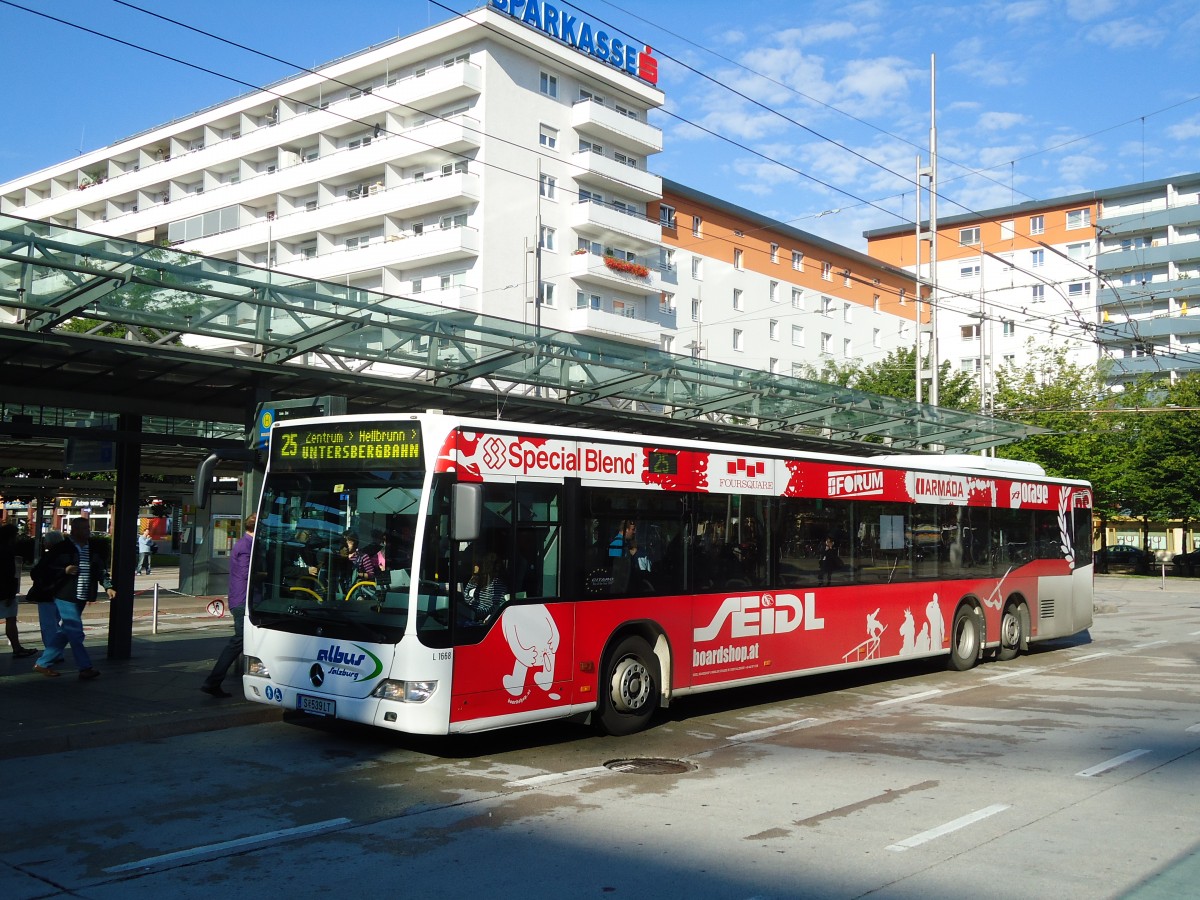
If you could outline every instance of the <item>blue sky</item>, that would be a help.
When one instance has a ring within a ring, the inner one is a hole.
[[[876,0],[841,5],[800,0],[759,0],[749,5],[711,0],[582,0],[574,9],[656,49],[668,114],[657,114],[666,147],[652,165],[663,176],[819,235],[864,250],[863,229],[900,224],[914,216],[912,180],[918,154],[926,158],[929,130],[931,55],[936,55],[941,216],[1195,171],[1200,167],[1200,6],[1191,0],[1133,4],[1104,0],[987,0],[971,3],[930,3]],[[0,33],[5,34],[7,80],[0,145],[0,183],[243,93],[245,86],[23,11],[1,0]],[[359,0],[353,3],[130,0],[137,5],[301,65],[312,66],[429,25],[480,4],[461,0]],[[109,0],[12,0],[26,7],[258,86],[292,74],[286,66],[213,41]]]

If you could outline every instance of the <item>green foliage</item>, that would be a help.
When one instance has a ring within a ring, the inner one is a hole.
[[[804,377],[817,381],[847,387],[901,400],[916,401],[916,348],[896,348],[884,360],[864,366],[857,362],[842,364],[827,359],[819,371],[810,366],[804,371]],[[939,406],[961,410],[978,409],[978,393],[972,377],[966,373],[952,370],[949,362],[943,362],[939,367]],[[923,387],[923,394],[927,401],[929,387],[927,382]]]

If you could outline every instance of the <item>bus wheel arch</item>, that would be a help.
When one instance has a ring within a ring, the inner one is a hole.
[[[966,671],[972,668],[979,660],[985,640],[984,617],[977,601],[972,598],[965,598],[958,606],[953,617],[950,633],[950,667],[958,671]]]
[[[595,723],[602,732],[616,736],[631,734],[647,727],[668,693],[663,672],[670,672],[669,648],[664,633],[648,624],[642,623],[620,628],[611,638],[602,657],[599,679]]]
[[[1022,651],[1028,651],[1031,622],[1028,604],[1021,595],[1015,594],[1007,600],[1002,611],[999,632],[999,646],[996,659],[1006,661],[1014,658]]]

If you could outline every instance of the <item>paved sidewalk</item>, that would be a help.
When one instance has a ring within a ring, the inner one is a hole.
[[[198,689],[232,631],[232,620],[209,617],[204,609],[211,598],[189,598],[187,614],[160,615],[159,634],[151,634],[150,606],[154,582],[165,597],[165,586],[178,584],[177,570],[163,570],[151,576],[138,576],[131,659],[107,660],[107,603],[92,604],[85,616],[88,648],[102,677],[86,683],[78,680],[68,647],[59,678],[48,678],[33,672],[34,657],[14,660],[5,641],[0,648],[0,759],[144,740],[280,720],[281,710],[247,701],[241,695],[236,668],[226,678],[225,687],[234,697],[215,700]],[[42,647],[35,606],[22,604],[19,623],[22,639],[28,646]]]

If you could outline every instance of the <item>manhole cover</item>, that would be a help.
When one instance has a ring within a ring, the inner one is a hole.
[[[677,760],[658,758],[635,758],[614,760],[604,763],[605,767],[611,770],[627,774],[650,775],[681,774],[695,770],[695,765]]]

